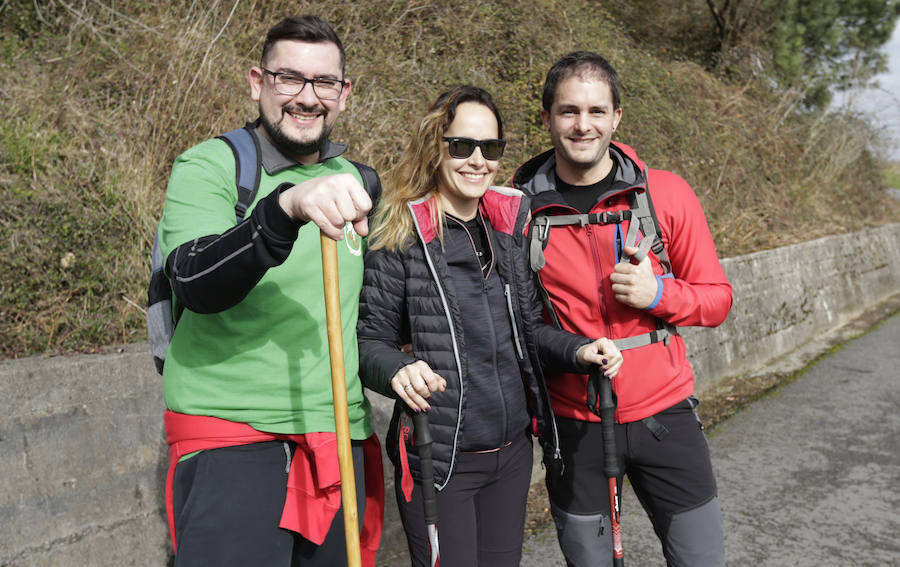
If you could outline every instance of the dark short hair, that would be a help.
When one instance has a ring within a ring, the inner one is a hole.
[[[343,45],[333,28],[318,16],[312,15],[286,17],[268,31],[263,47],[260,61],[264,66],[269,53],[276,42],[283,40],[296,40],[311,43],[332,43],[337,46],[340,54],[341,73],[344,73],[346,55]]]
[[[455,114],[459,105],[466,102],[475,102],[483,105],[492,111],[497,121],[498,127],[498,138],[503,139],[503,124],[501,114],[490,93],[479,87],[468,85],[460,85],[441,94],[429,108],[428,112],[440,111],[444,114],[443,131],[447,130],[455,119]]]
[[[560,82],[573,75],[595,77],[605,82],[609,87],[612,95],[614,110],[620,108],[620,80],[615,70],[605,58],[596,53],[588,51],[574,51],[560,58],[551,68],[548,72],[545,80],[542,98],[542,105],[545,111],[550,111]]]

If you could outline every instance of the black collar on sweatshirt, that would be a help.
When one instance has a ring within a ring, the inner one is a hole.
[[[257,140],[259,145],[261,162],[268,175],[273,175],[283,170],[300,165],[296,160],[285,155],[264,135],[255,127],[249,129]],[[326,140],[324,146],[319,153],[318,164],[332,158],[340,156],[347,150],[348,146],[346,143],[333,142],[330,140]],[[260,122],[258,118],[253,124],[253,126],[259,126]]]
[[[606,195],[610,193],[615,178],[618,167],[616,160],[612,160],[612,165],[610,170],[604,178],[597,182],[589,185],[571,185],[560,178],[557,171],[555,176],[556,188],[570,206],[582,213],[589,213],[592,208]]]

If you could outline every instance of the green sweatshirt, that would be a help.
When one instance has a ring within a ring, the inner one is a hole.
[[[213,416],[247,424],[262,431],[291,434],[334,431],[330,361],[325,316],[320,233],[313,223],[302,226],[287,259],[282,264],[268,269],[255,287],[237,305],[213,314],[199,314],[186,309],[179,318],[166,360],[164,375],[164,396],[168,409],[182,413]],[[166,257],[179,246],[200,237],[219,234],[235,226],[235,158],[230,148],[222,140],[208,140],[186,151],[175,162],[169,182],[160,233],[161,248]],[[370,409],[359,379],[356,326],[363,269],[363,241],[348,224],[343,241],[337,242],[344,358],[351,433],[354,440],[371,436]],[[295,184],[316,177],[338,173],[359,174],[355,166],[342,157],[332,157],[306,167],[297,163],[269,173],[263,166],[258,194],[244,219],[247,223],[254,205],[284,182]]]

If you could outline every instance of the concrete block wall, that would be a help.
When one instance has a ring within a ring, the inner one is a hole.
[[[681,328],[696,377],[696,391],[701,394],[725,378],[742,375],[763,367],[772,360],[789,353],[827,332],[839,327],[886,299],[900,292],[900,223],[849,234],[834,236],[722,260],[722,265],[733,287],[734,304],[726,322],[714,329],[698,328]]]
[[[162,501],[163,485],[167,461],[161,417],[164,409],[159,376],[155,373],[146,343],[115,349],[111,354],[32,358],[0,362],[0,399],[6,403],[0,422],[0,567],[165,565],[171,560]],[[900,291],[900,224],[822,239],[722,261],[734,289],[735,303],[728,321],[717,329],[683,329],[697,377],[699,393],[723,379],[745,374],[835,328]],[[391,468],[386,465],[388,504],[383,546],[386,552],[405,546],[392,497]],[[391,403],[372,394],[376,431],[384,434]]]
[[[167,456],[161,419],[164,408],[160,390],[161,380],[149,364],[149,350],[146,345],[133,345],[116,354],[42,358],[0,362],[0,399],[5,403],[0,421],[0,566],[82,566],[166,565],[166,530],[161,503]]]

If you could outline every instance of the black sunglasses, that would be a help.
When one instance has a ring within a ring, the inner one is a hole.
[[[503,154],[506,143],[506,140],[496,139],[477,140],[463,137],[444,137],[442,140],[448,142],[448,149],[451,157],[459,159],[464,159],[470,157],[477,147],[480,147],[484,159],[494,161],[499,159]]]

